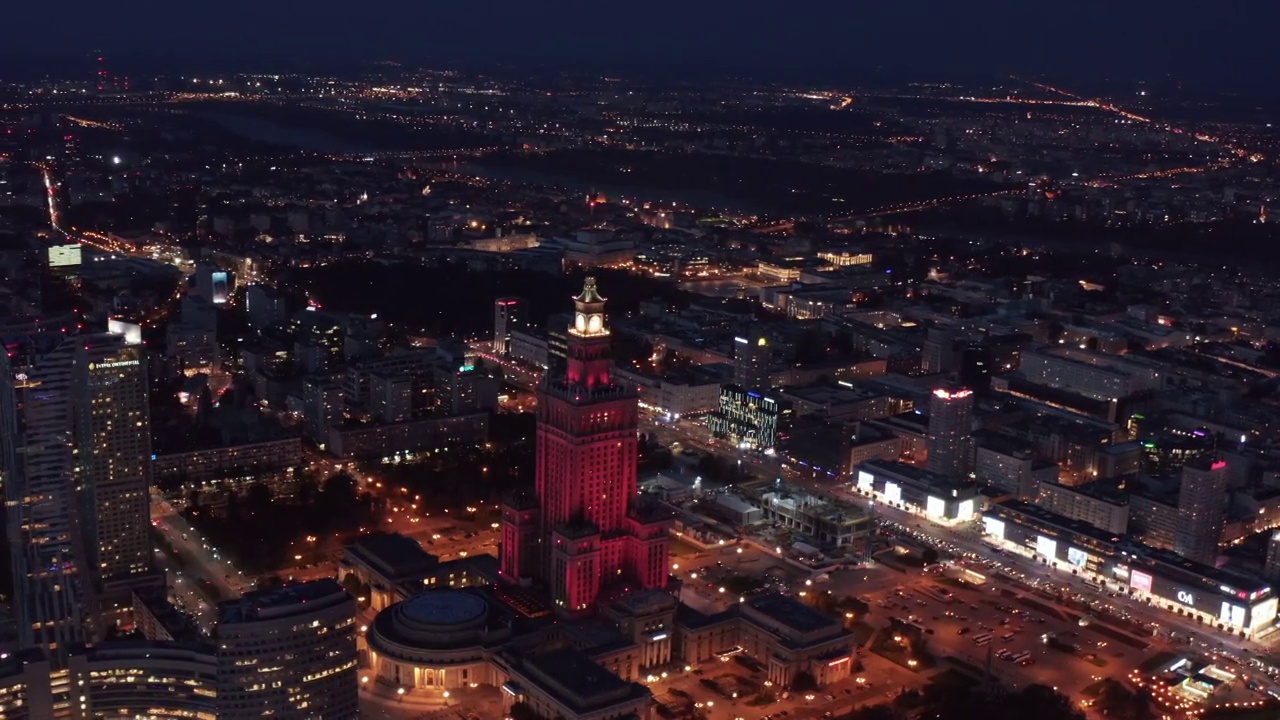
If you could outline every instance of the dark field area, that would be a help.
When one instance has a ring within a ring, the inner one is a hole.
[[[488,333],[493,329],[493,301],[500,296],[518,296],[528,299],[532,322],[542,324],[550,314],[570,311],[572,297],[582,289],[583,273],[553,276],[529,272],[476,273],[458,265],[425,266],[405,263],[390,265],[352,261],[292,272],[288,284],[309,291],[326,309],[340,312],[377,313],[395,325],[434,336],[453,335],[471,336]],[[681,302],[687,295],[667,284],[617,271],[594,272],[601,291],[609,301],[608,312],[615,317],[634,312],[641,301],[658,296]]]
[[[538,154],[499,153],[482,158],[481,164],[524,169],[585,181],[652,188],[672,193],[691,192],[713,192],[773,213],[792,215],[815,215],[852,213],[900,203],[999,190],[1005,186],[990,182],[958,179],[944,173],[890,174],[801,162],[714,154],[612,150],[569,149]]]

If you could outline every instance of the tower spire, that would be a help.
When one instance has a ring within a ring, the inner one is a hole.
[[[602,304],[607,301],[598,293],[595,276],[586,276],[583,289],[579,295],[574,298],[576,303],[584,303],[593,304],[598,303]]]
[[[612,364],[610,353],[611,339],[605,316],[605,298],[599,294],[594,276],[585,279],[583,290],[574,299],[575,310],[573,322],[568,331],[569,339],[568,359],[566,378],[569,384],[592,388],[609,385],[610,371]]]

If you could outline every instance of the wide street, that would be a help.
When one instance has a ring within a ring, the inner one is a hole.
[[[161,532],[169,544],[174,548],[193,580],[198,579],[208,582],[221,600],[235,598],[252,588],[252,582],[247,579],[166,501],[153,496],[152,511],[153,525]]]
[[[675,424],[650,415],[641,429],[669,447],[673,444],[703,453],[712,453],[741,466],[755,477],[782,477],[785,481],[820,495],[863,506],[871,506],[882,522],[939,549],[945,555],[971,558],[985,565],[999,565],[1004,573],[1026,585],[1065,590],[1077,599],[1110,608],[1135,624],[1135,632],[1143,634],[1157,646],[1185,650],[1192,648],[1228,665],[1241,674],[1257,674],[1257,669],[1246,664],[1251,658],[1269,656],[1275,649],[1268,644],[1242,639],[1237,635],[1214,629],[1154,606],[1147,602],[1088,586],[1084,578],[996,547],[982,538],[979,522],[949,527],[884,503],[873,502],[846,483],[838,484],[814,481],[791,471],[772,459],[741,452],[711,438],[704,424],[682,420]],[[955,651],[956,657],[985,660],[976,648],[960,646]],[[1126,672],[1138,658],[1127,650],[1123,659]],[[847,594],[863,596],[854,586]],[[697,457],[682,457],[683,462],[695,462]]]

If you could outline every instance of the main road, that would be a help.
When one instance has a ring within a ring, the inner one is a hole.
[[[205,538],[180,515],[169,502],[153,494],[152,509],[152,522],[173,548],[192,576],[207,582],[221,599],[235,598],[252,589],[252,583],[238,570]]]
[[[773,460],[743,453],[711,438],[705,426],[684,420],[674,424],[647,417],[642,429],[668,445],[677,442],[700,451],[713,453],[737,464],[758,477],[780,477],[818,495],[872,509],[881,520],[894,523],[915,533],[921,539],[952,553],[973,555],[982,561],[1002,564],[1009,573],[1070,590],[1073,594],[1126,612],[1132,620],[1149,628],[1155,628],[1165,637],[1171,631],[1194,642],[1207,652],[1224,655],[1226,659],[1236,661],[1269,652],[1267,646],[1168,612],[1136,599],[1122,596],[1111,598],[1106,592],[1085,585],[1085,579],[1052,568],[1040,562],[1000,550],[983,539],[977,523],[955,526],[942,525],[904,510],[873,501],[855,491],[849,483],[818,482],[801,476]]]

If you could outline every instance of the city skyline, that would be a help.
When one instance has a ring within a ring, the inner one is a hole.
[[[519,720],[800,719],[1189,720],[1232,709],[1280,710],[1280,558],[1280,107],[1266,99],[1270,16],[1246,3],[1049,7],[994,0],[790,9],[757,3],[543,8],[498,0],[481,7],[318,1],[304,11],[279,3],[113,8],[69,0],[50,35],[26,34],[0,64],[0,452],[7,571],[0,575],[0,715],[42,720],[129,716],[407,720],[444,716]],[[43,5],[15,12],[31,28],[50,28]]]
[[[14,8],[13,23],[60,28],[61,41],[56,48],[36,41],[38,34],[19,36],[12,48],[33,57],[81,56],[100,51],[119,56],[164,57],[179,63],[257,58],[266,61],[370,61],[518,63],[598,70],[615,63],[636,68],[718,68],[727,74],[738,72],[817,77],[853,81],[882,72],[917,75],[931,71],[996,74],[1041,73],[1058,77],[1135,80],[1160,85],[1170,80],[1207,88],[1213,78],[1237,90],[1266,95],[1263,70],[1274,56],[1261,33],[1278,10],[1256,2],[1200,3],[1184,0],[1171,2],[1085,3],[1068,11],[1006,0],[832,6],[816,13],[788,14],[765,2],[648,5],[640,18],[620,8],[587,7],[548,10],[506,1],[492,2],[481,16],[474,9],[383,0],[362,6],[357,14],[335,0],[314,3],[305,15],[282,3],[234,3],[209,16],[167,6],[125,13],[99,4],[72,0],[52,18],[53,7],[25,3]],[[452,28],[458,32],[433,33],[425,43],[407,32],[410,27]],[[484,37],[483,51],[471,40]],[[197,21],[203,32],[191,33]]]

